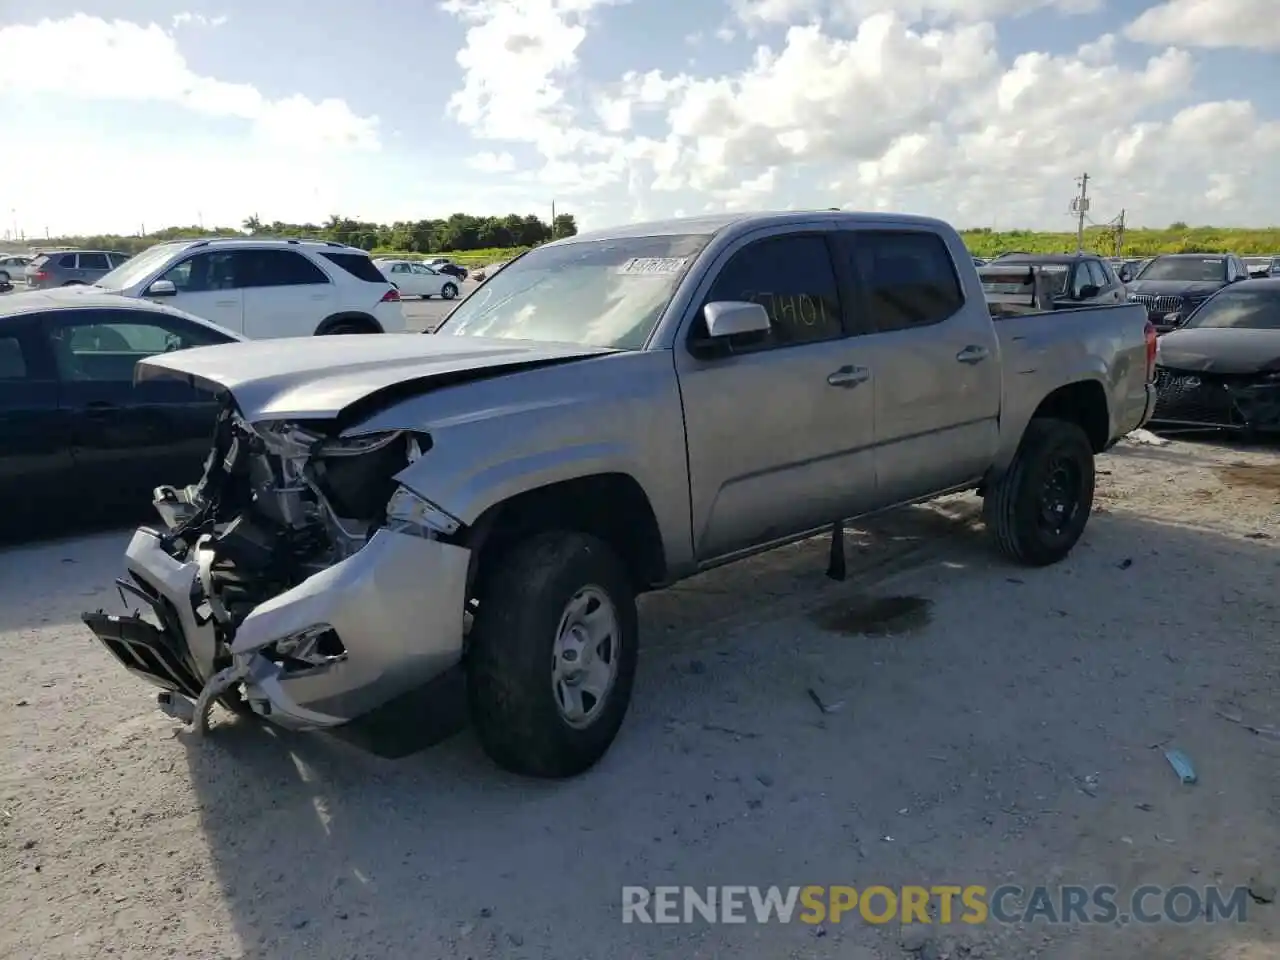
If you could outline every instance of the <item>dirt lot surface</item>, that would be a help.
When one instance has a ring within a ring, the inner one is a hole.
[[[1280,756],[1276,588],[1280,564],[1280,457],[1181,441],[1159,447],[1128,443],[1100,459],[1099,510],[1074,556],[1051,569],[1019,570],[996,559],[973,518],[977,500],[964,497],[882,518],[851,538],[849,582],[824,579],[825,543],[811,542],[725,569],[644,600],[642,668],[631,713],[616,746],[598,769],[570,783],[525,782],[494,771],[469,734],[405,761],[374,760],[322,737],[276,734],[218,713],[216,736],[197,744],[153,708],[150,689],[112,664],[76,619],[80,609],[118,605],[108,585],[118,572],[123,533],[0,552],[0,910],[0,958],[487,958],[904,958],[1181,958],[1255,960],[1280,953],[1280,907],[1251,901],[1246,924],[933,927],[925,938],[889,925],[622,925],[620,887],[630,884],[1116,884],[1250,884],[1265,897],[1280,880]],[[1199,782],[1181,784],[1162,751],[1177,746],[1195,761]]]

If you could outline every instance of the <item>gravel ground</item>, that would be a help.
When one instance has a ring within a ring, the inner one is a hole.
[[[404,761],[377,761],[323,737],[286,735],[221,715],[215,737],[197,744],[153,708],[149,689],[112,664],[75,618],[83,607],[110,606],[124,533],[48,543],[0,552],[0,841],[2,958],[477,958],[893,958],[994,957],[1251,959],[1277,956],[1277,907],[1251,903],[1247,924],[937,927],[922,941],[890,925],[640,926],[619,923],[623,884],[1083,884],[1280,883],[1279,744],[1266,729],[1280,720],[1275,671],[1280,464],[1274,453],[1181,442],[1161,446],[1126,444],[1100,459],[1099,511],[1070,560],[1042,571],[1013,568],[995,558],[975,521],[976,499],[961,497],[884,517],[851,537],[849,582],[824,579],[825,543],[805,543],[707,575],[643,601],[645,649],[632,711],[616,746],[598,769],[570,783],[527,782],[494,771],[468,734]],[[1178,746],[1195,760],[1200,782],[1183,786],[1154,745]],[[880,606],[894,596],[901,615],[887,620]]]

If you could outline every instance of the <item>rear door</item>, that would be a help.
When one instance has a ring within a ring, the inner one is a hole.
[[[15,533],[31,525],[24,521],[40,522],[42,510],[62,511],[61,499],[74,492],[71,487],[72,462],[68,422],[58,406],[58,387],[52,362],[41,334],[39,314],[28,314],[6,319],[0,332],[0,533]]]
[[[113,268],[105,252],[83,252],[78,255],[78,270],[76,279],[86,284],[93,284]]]
[[[70,424],[73,475],[80,488],[93,491],[104,500],[141,506],[150,502],[150,492],[160,484],[184,485],[198,480],[209,447],[217,405],[212,395],[185,382],[156,380],[133,384],[136,361],[158,353],[226,342],[218,333],[183,319],[149,311],[122,308],[61,311],[45,315],[48,339],[61,383],[59,405]]]
[[[236,253],[231,251],[219,250],[196,253],[181,260],[156,279],[172,282],[177,295],[158,297],[146,297],[154,302],[167,304],[235,332],[243,332],[243,292]]]
[[[1106,304],[1122,302],[1125,298],[1124,288],[1112,271],[1110,264],[1100,260],[1090,260],[1089,269],[1092,280],[1099,290],[1098,296],[1094,298],[1094,302]]]
[[[865,362],[874,372],[875,470],[880,499],[886,505],[914,499],[977,479],[989,466],[997,451],[1002,385],[996,335],[984,300],[967,302],[955,263],[964,250],[952,251],[941,235],[923,228],[859,228],[838,234],[845,263],[855,278],[861,296],[857,306],[864,324],[876,332],[864,338]]]
[[[322,270],[301,254],[286,248],[263,248],[236,252],[237,258],[243,262],[245,335],[255,339],[312,335],[324,320],[335,311],[336,295],[334,284]]]

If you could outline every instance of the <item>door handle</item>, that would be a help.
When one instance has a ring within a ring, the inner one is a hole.
[[[989,350],[985,347],[973,345],[964,348],[955,356],[958,362],[969,364],[975,364],[984,360],[989,356]]]
[[[116,405],[105,401],[91,401],[85,405],[83,413],[92,418],[99,418],[104,417],[114,412],[119,409]]]
[[[826,379],[828,384],[835,387],[852,388],[870,379],[870,369],[846,365],[828,375]]]

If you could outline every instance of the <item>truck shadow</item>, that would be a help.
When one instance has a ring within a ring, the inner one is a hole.
[[[1223,707],[1280,723],[1280,699],[1275,690],[1277,550],[1268,544],[1157,524],[1128,514],[1102,513],[1068,562],[1028,571],[999,562],[971,521],[975,502],[960,498],[943,512],[918,507],[880,520],[851,540],[850,581],[836,585],[823,576],[827,543],[815,540],[712,573],[645,600],[641,617],[645,649],[631,713],[618,742],[597,769],[571,782],[538,782],[507,776],[489,764],[469,733],[405,761],[380,761],[322,736],[293,735],[227,719],[206,741],[187,741],[187,761],[218,886],[246,959],[404,956],[782,956],[811,943],[814,931],[801,925],[664,927],[621,923],[621,887],[631,884],[1101,884],[1242,884],[1280,840],[1280,826],[1268,812],[1280,790],[1280,746],[1215,713]],[[1033,946],[1042,958],[1195,954],[1220,960],[1273,955],[1280,925],[1253,902],[1248,923],[1085,928],[1070,936],[1042,924],[935,930],[934,940],[978,940],[988,956],[1025,956]],[[909,589],[933,608],[903,631],[863,636],[814,623],[813,612]],[[866,956],[900,956],[895,929],[857,922],[823,933]],[[1181,786],[1154,746],[1173,742],[1195,759],[1202,785]]]

